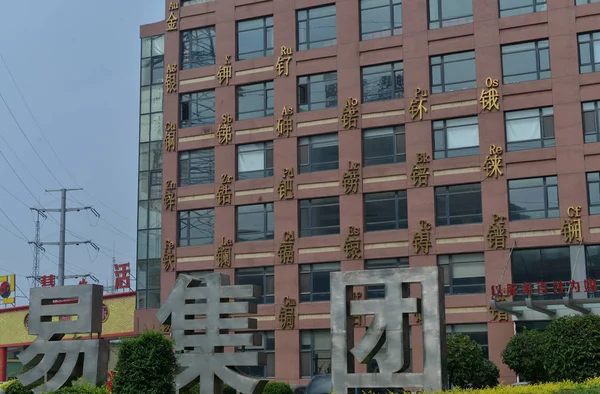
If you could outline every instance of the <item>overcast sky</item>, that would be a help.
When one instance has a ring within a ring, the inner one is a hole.
[[[100,221],[89,212],[67,213],[67,241],[90,239],[100,247],[100,253],[85,245],[68,246],[66,250],[67,275],[91,273],[104,285],[110,279],[114,244],[116,262],[131,262],[135,266],[138,148],[140,25],[155,22],[164,18],[164,0],[104,0],[100,1],[32,0],[2,2],[3,21],[0,25],[0,52],[16,83],[0,58],[0,128],[0,275],[17,273],[17,286],[28,296],[29,286],[26,276],[31,275],[33,263],[33,249],[25,240],[33,240],[35,233],[35,216],[28,207],[60,208],[59,193],[48,194],[43,190],[82,187],[86,191],[69,193],[67,203],[70,207],[92,205],[101,215]],[[59,213],[50,213],[47,220],[42,220],[41,240],[49,242],[59,241]],[[41,274],[57,274],[58,246],[47,246],[40,265]],[[28,301],[18,292],[18,305],[25,305]],[[70,279],[65,284],[77,284],[78,280]]]

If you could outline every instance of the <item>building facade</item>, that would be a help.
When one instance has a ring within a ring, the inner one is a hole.
[[[186,1],[166,1],[164,21],[141,27],[142,53],[139,237],[138,250],[136,331],[156,325],[155,311],[166,298],[179,273],[226,272],[236,284],[259,284],[258,326],[269,363],[246,372],[296,384],[306,383],[313,374],[329,372],[331,341],[329,331],[329,272],[405,266],[444,266],[447,332],[470,334],[500,368],[502,381],[513,382],[516,377],[501,362],[501,353],[512,334],[524,326],[542,327],[558,314],[552,308],[569,311],[561,297],[594,300],[600,260],[600,77],[600,2],[594,0],[248,0]],[[413,371],[422,369],[422,332],[418,315],[411,317]],[[355,289],[355,298],[383,297],[383,288]],[[357,338],[361,337],[369,323],[369,318],[355,320]],[[550,305],[533,309],[523,296]]]

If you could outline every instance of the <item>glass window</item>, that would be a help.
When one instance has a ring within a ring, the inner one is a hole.
[[[259,304],[274,304],[274,266],[268,267],[244,268],[236,270],[236,285],[255,285],[261,289],[260,296],[259,298],[249,301],[258,303]]]
[[[512,267],[512,283],[517,285],[517,296],[513,296],[513,301],[520,301],[524,299],[523,292],[523,283],[531,284],[533,292],[530,297],[534,299],[560,300],[565,294],[554,293],[552,289],[553,282],[569,282],[571,278],[570,247],[565,247],[561,247],[534,249],[521,249],[513,250],[511,255]],[[538,283],[550,282],[551,286],[548,286],[548,294],[538,294]]]
[[[270,240],[274,238],[274,212],[272,203],[260,204],[240,206],[236,207],[236,242],[249,241]]]
[[[274,98],[273,81],[268,81],[250,85],[240,86],[236,87],[237,105],[237,119],[242,120],[272,116],[274,109]]]
[[[338,134],[325,134],[299,138],[298,147],[299,173],[305,173],[332,170],[337,170],[339,161],[338,150]]]
[[[486,290],[485,283],[485,265],[483,253],[474,253],[470,254],[438,255],[438,265],[443,268],[445,291],[446,295],[477,294],[485,294]]]
[[[547,11],[547,0],[500,0],[500,17],[506,17],[531,13],[543,11]]]
[[[339,234],[340,226],[339,197],[329,197],[325,198],[318,198],[307,200],[301,200],[299,205],[300,215],[299,219],[300,233],[300,237],[306,237],[326,235]]]
[[[298,50],[303,50],[319,48],[336,45],[336,6],[334,4],[325,6],[301,10],[297,11],[297,26]]]
[[[559,208],[557,178],[555,175],[548,177],[508,180],[509,198],[509,220],[513,221],[518,220],[556,218],[560,216]]]
[[[213,65],[215,64],[215,49],[216,43],[215,26],[210,26],[192,30],[182,31],[181,35],[182,39],[182,56],[181,65],[182,69],[190,69]]]
[[[266,366],[237,366],[236,369],[243,374],[251,377],[260,378],[275,378],[275,336],[274,331],[266,331],[264,332],[256,332],[262,336],[261,346],[252,346],[236,347],[236,352],[250,352],[255,351],[264,353],[266,357]]]
[[[332,346],[330,330],[302,330],[300,336],[301,345],[300,348],[300,373],[301,377],[311,377],[315,375],[331,374],[331,352]],[[327,377],[326,382],[329,390],[331,390],[331,380]],[[328,391],[321,391],[324,393],[330,392]]]
[[[180,127],[183,128],[211,124],[215,124],[215,91],[213,90],[184,94],[181,95],[181,102]]]
[[[237,145],[237,179],[240,180],[253,179],[269,177],[273,176],[273,143],[270,141],[260,143],[241,145]]]
[[[198,4],[212,1],[214,0],[182,0],[183,4],[182,5],[184,6]]]
[[[379,101],[398,99],[404,97],[404,71],[402,62],[395,62],[386,64],[364,67],[361,68],[362,78],[362,102],[365,103]]]
[[[450,335],[455,334],[461,334],[465,335],[469,337],[479,345],[482,349],[484,357],[489,358],[487,324],[483,323],[479,324],[466,324],[446,325],[446,333]]]
[[[433,121],[434,159],[450,158],[455,157],[477,155],[479,154],[479,139],[478,116]]]
[[[600,245],[591,245],[585,246],[586,258],[586,275],[587,279],[597,281],[597,283],[600,279]],[[593,294],[588,292],[588,297],[592,298],[596,298],[600,297],[600,286],[596,285],[596,290]],[[585,282],[580,290],[585,291]]]
[[[505,112],[505,123],[507,147],[507,151],[513,151],[535,149],[555,146],[555,138],[553,108],[551,107],[540,108],[516,111]]]
[[[179,211],[179,239],[178,246],[196,246],[213,244],[214,240],[214,210],[212,209],[207,209],[184,211]]]
[[[402,34],[402,0],[360,0],[361,40],[366,40],[392,36]]]
[[[482,213],[481,186],[478,182],[473,184],[468,184],[445,186],[435,188],[436,224],[439,226],[478,223],[482,223]]]
[[[596,142],[600,142],[600,110],[599,112],[600,104],[600,100],[595,102],[588,102],[582,103],[583,128],[584,132],[584,139],[586,143]]]
[[[259,18],[241,21],[237,21],[237,60],[243,60],[264,57],[273,55],[273,16],[269,16]]]
[[[432,29],[465,24],[473,22],[473,15],[472,0],[429,0],[429,28]]]
[[[432,93],[438,93],[456,91],[476,88],[475,57],[474,51],[464,52],[430,57],[431,81],[431,87]]]
[[[340,271],[340,263],[300,264],[300,301],[303,302],[330,301],[330,273]]]
[[[600,71],[600,32],[595,32],[591,33],[578,34],[579,58],[580,73],[587,73]]]
[[[588,4],[600,2],[600,0],[574,0],[576,1],[576,5],[579,5]]]
[[[398,258],[381,259],[371,260],[365,260],[365,269],[369,270],[372,269],[385,269],[394,268],[409,267],[409,257],[400,257]],[[368,299],[385,298],[385,285],[372,285],[366,287],[366,298]]]
[[[378,231],[387,230],[408,229],[407,193],[404,189],[400,191],[394,191],[366,194],[364,196],[364,219],[365,231]]]
[[[547,79],[551,77],[549,51],[549,40],[536,41],[506,45],[501,47],[502,57],[503,81],[506,84]]]
[[[394,126],[363,130],[363,166],[369,166],[400,163],[406,162],[406,152],[405,129],[404,125]]]
[[[591,215],[600,214],[600,172],[592,172],[587,174],[587,182],[589,206],[589,212]]]
[[[143,260],[137,262],[136,287],[137,285],[136,302],[136,309],[152,309],[160,307],[160,281],[161,263],[160,259],[155,259],[153,260]]]
[[[337,92],[337,72],[331,72],[329,73],[298,77],[298,108],[299,112],[304,112],[329,108],[336,108],[338,99]]]
[[[185,186],[214,183],[214,149],[212,148],[189,151],[183,151],[179,152],[179,186]]]

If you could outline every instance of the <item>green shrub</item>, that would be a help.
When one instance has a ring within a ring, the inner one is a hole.
[[[544,348],[546,339],[544,333],[536,330],[529,330],[525,329],[523,332],[513,336],[502,353],[502,361],[519,376],[522,381],[536,383],[548,381],[548,374],[544,365],[545,359]]]
[[[33,394],[33,391],[29,389],[24,387],[19,380],[15,379],[7,382],[0,386],[0,388],[4,390],[6,394]]]
[[[293,391],[291,387],[288,383],[280,382],[268,382],[264,388],[262,393],[265,394],[293,394]]]
[[[108,391],[105,386],[101,387],[97,387],[93,384],[89,382],[83,381],[80,378],[72,383],[72,386],[64,387],[58,390],[50,392],[44,394],[108,394]]]
[[[498,367],[484,357],[482,349],[477,343],[467,336],[463,334],[455,334],[447,336],[447,366],[449,379],[450,383],[456,386],[464,388],[470,387],[475,388],[492,387],[498,385],[499,371]]]

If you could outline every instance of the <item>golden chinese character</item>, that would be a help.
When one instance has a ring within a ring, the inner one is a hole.
[[[169,7],[169,11],[179,10],[179,3],[175,1],[171,1]]]
[[[227,268],[231,267],[232,259],[232,249],[233,243],[231,239],[227,239],[226,237],[222,237],[222,240],[221,244],[218,248],[215,256],[215,260],[219,268]]]
[[[280,245],[278,249],[278,256],[281,264],[293,264],[295,259],[294,256],[294,248],[295,236],[294,231],[285,231],[283,241]]]
[[[175,183],[176,182],[168,180],[170,181],[166,181],[165,192],[163,202],[164,202],[165,210],[172,211],[175,206],[176,200],[176,194],[175,196],[176,187]]]
[[[224,85],[229,85],[229,80],[232,76],[232,66],[230,60],[230,56],[226,56],[225,59],[225,64],[220,66],[217,73],[218,82],[221,86],[224,82],[226,84]]]
[[[506,247],[507,233],[505,226],[506,221],[506,217],[501,216],[493,214],[493,222],[490,226],[487,234],[487,238],[490,249],[503,249]]]
[[[294,187],[293,183],[294,173],[294,168],[284,168],[282,180],[280,182],[278,187],[279,199],[281,200],[294,199]]]
[[[491,111],[494,109],[499,110],[499,94],[498,90],[499,82],[497,79],[493,79],[489,77],[486,80],[486,89],[482,89],[480,97],[480,102],[483,110]]]
[[[170,240],[166,240],[162,259],[162,263],[165,271],[174,271],[175,263],[175,257],[173,252],[174,248],[174,243]]]
[[[295,299],[292,299],[288,297],[284,297],[284,303],[280,310],[279,314],[278,319],[281,329],[294,329],[295,325],[295,308],[297,304]]]
[[[177,71],[178,67],[177,64],[169,64],[168,66],[167,64],[167,69],[166,76],[164,84],[166,93],[173,93],[177,92],[178,88],[177,83]]]
[[[164,127],[165,131],[164,141],[165,149],[166,151],[170,152],[174,152],[176,148],[175,149],[176,135],[176,123],[166,122]]]
[[[232,180],[232,176],[225,174],[221,176],[222,184],[218,188],[216,196],[218,205],[230,205],[232,202],[232,192],[230,186]]]
[[[280,55],[277,60],[275,67],[277,72],[277,76],[289,76],[289,64],[292,58],[292,48],[283,46],[281,48]]]
[[[421,324],[422,322],[422,314],[420,313],[416,313],[415,315],[414,313],[415,321],[417,324]]]
[[[426,89],[422,90],[418,87],[415,91],[415,97],[411,100],[410,105],[408,110],[413,120],[418,116],[420,121],[423,119],[423,115],[428,112],[428,110],[425,104],[427,102],[428,92]]]
[[[360,172],[359,174],[360,163],[348,161],[348,172],[344,173],[342,181],[342,185],[345,194],[357,194],[359,186],[360,180]]]
[[[503,148],[492,144],[489,149],[489,153],[486,157],[484,161],[483,168],[488,178],[495,177],[496,179],[503,174],[502,168],[504,167],[503,162],[502,153],[503,155]]]
[[[293,114],[293,109],[288,107],[284,106],[282,111],[282,115],[277,121],[276,132],[277,130],[277,136],[280,137],[285,134],[288,138],[293,131],[293,120],[291,117]]]
[[[568,219],[563,219],[563,225],[561,230],[561,234],[565,243],[571,243],[575,241],[580,243],[583,241],[581,225],[581,206],[569,206],[567,211]]]
[[[222,120],[217,129],[216,136],[220,145],[229,144],[232,139],[232,125],[231,127],[232,120],[232,116],[229,114],[222,114]]]
[[[489,308],[489,310],[492,316],[490,321],[496,322],[509,321],[509,317],[507,312],[503,311],[496,310],[491,308]]]
[[[422,254],[429,255],[429,250],[432,246],[431,237],[431,230],[432,228],[431,224],[424,220],[420,220],[420,230],[415,233],[413,239],[412,243],[415,254],[424,253]]]
[[[354,129],[358,128],[358,100],[354,98],[349,97],[346,101],[341,118],[342,125],[344,129]]]
[[[167,20],[166,19],[167,27],[167,31],[173,31],[177,30],[178,18],[174,13],[175,12],[171,11]]]
[[[360,234],[360,228],[356,227],[350,226],[348,235],[346,238],[343,248],[347,259],[362,259],[362,252]]]
[[[353,292],[352,299],[355,300],[361,300],[363,295],[362,292]]]
[[[411,174],[411,179],[414,187],[423,187],[428,186],[428,181],[430,173],[429,168],[424,165],[430,162],[430,156],[425,153],[417,153],[417,164],[414,165]]]

